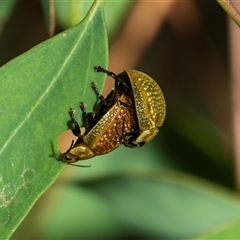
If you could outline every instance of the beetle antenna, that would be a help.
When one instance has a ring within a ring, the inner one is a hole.
[[[85,168],[90,167],[92,166],[90,165],[81,165],[70,163],[67,164],[70,165],[77,167],[87,167]]]
[[[95,71],[100,72],[106,73],[107,75],[111,77],[115,80],[116,84],[115,86],[117,89],[116,85],[122,84],[121,85],[123,86],[121,87],[125,89],[124,92],[129,92],[130,95],[131,89],[129,87],[119,76],[112,72],[105,69],[100,66],[96,66],[94,67]]]

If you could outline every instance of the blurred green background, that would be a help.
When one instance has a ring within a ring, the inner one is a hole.
[[[56,238],[95,239],[99,238],[126,239],[155,239],[192,238],[209,231],[214,227],[230,222],[240,217],[240,202],[235,189],[235,174],[231,119],[231,99],[229,69],[229,50],[227,16],[221,7],[215,1],[147,2],[142,1],[106,2],[106,15],[109,37],[110,56],[109,69],[117,73],[130,68],[137,69],[150,75],[159,83],[166,98],[167,110],[167,117],[157,137],[152,142],[140,149],[129,149],[122,147],[109,154],[89,160],[84,164],[92,164],[89,169],[67,166],[59,179],[39,200],[14,234],[11,239],[22,238],[37,239]],[[5,19],[0,21],[2,30],[0,38],[0,66],[39,43],[49,38],[41,2],[23,0],[16,3]],[[55,33],[58,33],[74,24],[82,18],[91,5],[91,2],[74,1],[71,6],[69,1],[56,1],[56,18],[57,22]],[[109,79],[104,94],[113,86]]]

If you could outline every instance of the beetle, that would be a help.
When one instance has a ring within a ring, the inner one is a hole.
[[[128,147],[140,147],[149,142],[156,136],[159,130],[163,123],[166,115],[166,105],[164,96],[159,86],[156,81],[146,74],[142,72],[135,70],[126,70],[121,73],[117,75],[116,74],[105,69],[100,66],[96,66],[95,69],[97,72],[101,72],[105,73],[110,76],[115,80],[115,89],[121,89],[122,93],[125,94],[132,99],[136,113],[136,120],[138,123],[138,128],[133,132],[128,134],[129,140],[123,144]]]
[[[137,126],[134,119],[136,113],[131,99],[125,94],[118,95],[118,93],[113,90],[109,93],[106,99],[105,99],[99,94],[95,83],[92,86],[100,100],[94,113],[86,113],[86,104],[80,102],[80,107],[87,121],[84,132],[82,132],[74,116],[75,110],[71,108],[69,112],[71,119],[71,121],[74,127],[72,130],[73,134],[78,137],[77,141],[74,143],[72,142],[68,150],[60,156],[60,160],[65,163],[77,166],[84,166],[80,165],[72,164],[80,160],[85,160],[93,157],[97,155],[102,155],[114,150],[126,141],[128,141],[128,133],[134,131]]]
[[[96,83],[92,83],[92,87],[100,101],[94,113],[86,113],[86,105],[81,102],[80,107],[87,121],[84,134],[82,133],[78,124],[74,117],[74,110],[70,109],[69,113],[74,127],[71,132],[78,137],[76,142],[71,144],[68,150],[60,156],[60,160],[68,164],[75,165],[74,162],[91,158],[97,155],[105,154],[115,149],[123,144],[127,147],[140,147],[152,140],[156,135],[165,118],[166,112],[166,106],[163,94],[157,83],[150,77],[144,73],[136,70],[127,70],[117,75],[97,65],[94,69],[98,72],[102,72],[112,77],[115,81],[115,88],[110,92],[106,98],[99,94]]]

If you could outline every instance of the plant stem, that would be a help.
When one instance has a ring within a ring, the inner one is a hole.
[[[240,26],[240,14],[238,10],[234,7],[230,0],[216,0],[222,7],[226,12],[238,26],[239,28]]]

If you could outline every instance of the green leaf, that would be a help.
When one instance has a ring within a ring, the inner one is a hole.
[[[158,172],[149,172],[149,175],[139,174],[130,174],[129,176],[108,178],[91,182],[85,184],[79,183],[80,189],[85,186],[90,190],[93,191],[106,200],[105,204],[111,206],[112,210],[126,227],[140,236],[146,236],[152,239],[188,239],[208,230],[213,227],[240,216],[240,206],[239,197],[233,193],[208,182],[201,181],[188,175],[160,171]]]
[[[82,174],[86,171],[80,171],[79,176],[80,180],[57,185],[54,194],[50,194],[50,197],[56,196],[54,203],[43,207],[49,210],[44,216],[33,214],[29,223],[24,227],[35,229],[35,223],[40,216],[41,222],[41,231],[38,231],[37,236],[43,239],[57,239],[61,238],[82,239],[94,239],[98,238],[109,239],[124,238],[124,236],[133,236],[137,239],[141,237],[143,239],[187,239],[196,237],[200,234],[228,221],[234,220],[240,216],[240,201],[238,194],[221,187],[212,183],[187,174],[161,170],[151,171],[136,171],[130,169],[127,173],[109,176],[100,178],[98,177],[86,180],[82,180]],[[29,234],[24,232],[16,237],[21,238],[26,238]],[[93,165],[88,171],[91,171],[97,166]],[[68,231],[66,231],[66,222],[71,223],[67,226]]]
[[[50,0],[46,1],[47,0],[41,0],[41,2],[45,18],[46,25],[50,36],[54,36],[55,24],[56,26],[55,19],[54,2]]]
[[[203,235],[199,236],[196,238],[194,239],[239,239],[240,233],[240,218],[238,217],[237,219],[231,220],[217,226],[216,226],[212,229]]]
[[[20,223],[41,194],[54,182],[64,167],[64,164],[48,156],[54,153],[59,153],[57,145],[59,136],[63,130],[67,129],[68,113],[69,108],[73,106],[77,111],[76,118],[80,117],[79,102],[83,101],[88,103],[88,111],[92,110],[96,97],[90,86],[91,81],[96,81],[102,91],[105,75],[94,72],[93,67],[98,64],[106,68],[108,55],[107,46],[107,38],[103,15],[103,3],[96,1],[84,20],[76,26],[39,45],[0,68],[0,80],[1,84],[0,93],[1,110],[0,120],[1,124],[0,153],[0,238],[8,238]]]
[[[16,0],[11,0],[7,1],[0,1],[0,34],[1,34],[3,29],[6,22],[9,18],[10,17],[16,2]]]
[[[89,7],[91,4],[91,2],[87,1],[75,1],[70,0],[66,1],[54,1],[56,13],[56,17],[58,21],[62,27],[67,28],[68,28],[75,25],[78,21],[81,21],[89,8]]]
[[[79,1],[69,0],[67,1],[55,1],[56,18],[59,23],[62,27],[67,28],[73,26],[79,21],[81,20],[87,11],[90,5],[90,1]],[[106,0],[105,9],[105,14],[108,32],[111,36],[116,32],[116,29],[118,29],[125,17],[133,3],[132,1],[114,1]]]

